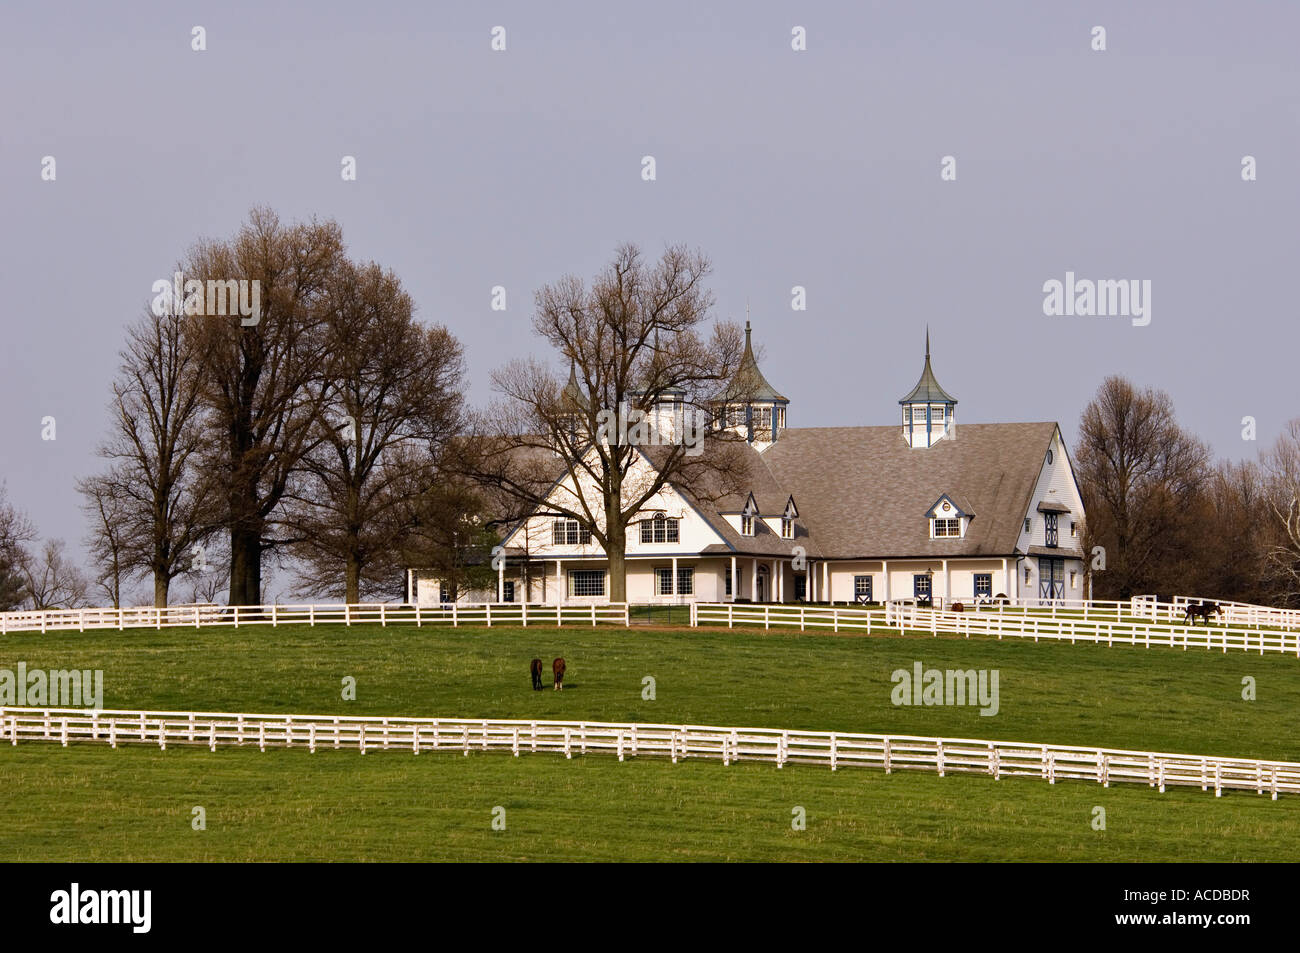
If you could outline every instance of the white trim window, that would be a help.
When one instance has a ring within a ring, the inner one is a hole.
[[[675,518],[667,518],[662,514],[657,514],[651,519],[645,519],[640,522],[640,540],[641,544],[666,543],[678,543],[680,539],[680,531],[679,520]]]
[[[754,536],[754,520],[753,516],[747,513],[742,513],[740,519],[740,531],[742,536]]]
[[[782,517],[782,537],[786,539],[794,539],[794,520],[789,517]]]
[[[932,525],[931,538],[945,538],[954,537],[959,538],[963,535],[961,518],[935,518],[931,520]]]
[[[562,518],[553,520],[553,528],[552,545],[559,546],[569,545],[567,546],[587,545],[592,542],[592,533],[590,528],[582,525],[576,520]]]

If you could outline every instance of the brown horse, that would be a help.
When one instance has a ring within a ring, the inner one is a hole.
[[[531,661],[530,670],[533,690],[543,690],[542,678],[543,668],[543,661],[539,658],[535,658]]]
[[[1200,603],[1188,603],[1185,610],[1184,624],[1195,624],[1198,618],[1202,619],[1208,626],[1211,615],[1222,615],[1222,609],[1215,603],[1208,601],[1204,601]]]
[[[553,664],[553,672],[554,686],[555,690],[562,690],[563,686],[563,680],[566,669],[566,664],[564,658],[559,657],[554,659]]]

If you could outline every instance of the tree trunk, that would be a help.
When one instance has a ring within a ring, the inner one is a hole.
[[[626,527],[617,520],[621,514],[611,517],[607,510],[607,541],[606,552],[608,559],[610,583],[610,601],[616,603],[627,602],[625,550],[626,546]]]
[[[169,591],[169,584],[170,580],[166,571],[159,571],[155,570],[154,577],[154,607],[163,608],[168,605]]]
[[[345,601],[349,604],[359,604],[359,589],[360,561],[353,552],[348,554],[345,567]]]
[[[229,605],[255,605],[260,603],[261,579],[261,531],[245,526],[235,526],[231,532],[231,570],[229,596]]]

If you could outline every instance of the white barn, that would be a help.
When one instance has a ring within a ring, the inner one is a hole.
[[[901,423],[883,427],[787,428],[788,400],[767,382],[754,359],[747,326],[746,352],[734,392],[747,394],[744,403],[720,407],[720,419],[745,437],[752,460],[749,492],[707,504],[668,484],[629,532],[626,559],[628,601],[637,604],[705,602],[858,602],[929,598],[941,603],[978,601],[1000,595],[1051,600],[1086,598],[1082,541],[1084,510],[1068,453],[1056,422],[956,425],[956,401],[939,386],[931,367],[928,332],[924,368],[916,386],[900,400]],[[608,564],[601,548],[574,522],[536,513],[506,532],[495,592],[461,592],[459,600],[575,604],[609,601]],[[436,573],[414,568],[408,571],[408,599],[425,606],[447,601],[448,592]],[[558,502],[578,492],[570,473],[551,490]],[[644,455],[636,466],[653,466]]]

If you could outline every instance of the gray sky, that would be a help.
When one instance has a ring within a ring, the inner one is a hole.
[[[354,257],[376,260],[399,273],[424,319],[446,323],[466,346],[472,402],[487,401],[491,368],[540,348],[529,329],[534,289],[569,272],[589,279],[629,239],[655,255],[668,242],[699,246],[713,258],[717,316],[743,320],[748,298],[767,377],[791,399],[790,426],[890,424],[920,371],[925,323],[932,329],[935,371],[965,423],[1057,419],[1072,444],[1079,412],[1107,373],[1169,391],[1181,421],[1225,457],[1252,457],[1296,414],[1296,315],[1285,311],[1297,215],[1297,5],[1286,3],[735,3],[725,14],[696,3],[256,3],[7,4],[0,15],[0,276],[5,300],[0,437],[10,498],[48,535],[78,546],[85,528],[73,482],[94,469],[122,332],[194,239],[233,235],[254,203],[271,205],[284,218],[336,218]],[[1127,317],[1045,317],[1042,284],[1070,270],[1082,278],[1151,280],[1151,324],[1135,328]],[[1242,416],[1258,418],[1258,443],[1241,440]],[[1256,156],[1259,181],[1241,181],[1242,156]],[[507,287],[508,310],[490,310],[491,286]],[[641,181],[641,156],[655,156],[658,181]],[[356,156],[358,181],[340,179],[342,156]],[[791,311],[791,286],[807,288],[807,311]],[[956,156],[957,181],[940,181],[943,155]],[[1093,26],[1106,27],[1107,52],[1090,50]],[[506,52],[489,49],[493,26],[506,27]],[[56,157],[57,181],[40,180],[44,155]],[[205,27],[207,51],[191,51],[192,26]],[[793,26],[807,28],[807,51],[791,50]],[[41,440],[42,417],[56,417],[57,440]]]

